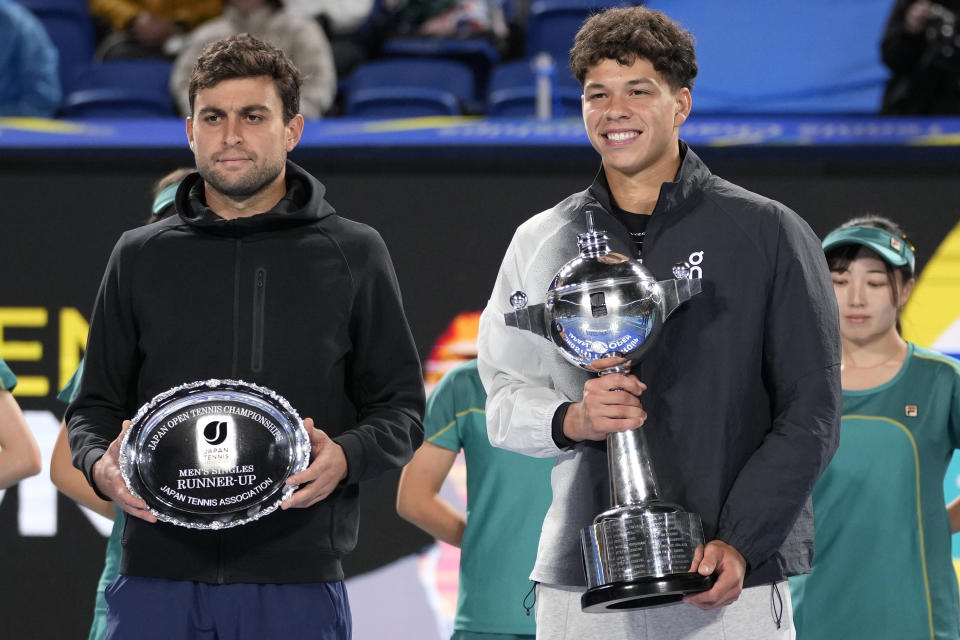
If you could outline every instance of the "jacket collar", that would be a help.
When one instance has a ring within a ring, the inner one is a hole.
[[[686,200],[708,179],[711,174],[708,168],[696,154],[684,141],[679,141],[682,162],[674,181],[662,183],[659,197],[653,214],[668,213],[675,210]],[[602,164],[593,183],[588,190],[602,208],[609,212],[613,211],[613,199]]]

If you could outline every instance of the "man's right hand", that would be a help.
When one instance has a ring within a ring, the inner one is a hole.
[[[129,492],[123,480],[119,465],[120,445],[131,423],[126,420],[119,436],[110,445],[103,456],[94,463],[92,470],[93,479],[100,492],[111,499],[126,513],[149,522],[156,522],[157,518],[148,510],[146,503]]]
[[[611,373],[589,380],[584,386],[583,401],[570,405],[564,419],[563,430],[565,435],[573,441],[592,440],[597,441],[605,439],[608,434],[635,429],[643,425],[647,416],[641,404],[640,396],[647,387],[633,375]]]

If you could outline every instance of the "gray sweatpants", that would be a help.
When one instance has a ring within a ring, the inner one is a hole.
[[[536,604],[537,640],[795,640],[796,634],[792,622],[792,608],[788,583],[784,581],[776,584],[776,592],[771,584],[744,589],[738,600],[730,605],[706,612],[684,602],[652,608],[605,613],[585,613],[580,610],[580,598],[585,588],[538,584],[536,590]],[[779,629],[776,621],[778,613],[780,622]]]

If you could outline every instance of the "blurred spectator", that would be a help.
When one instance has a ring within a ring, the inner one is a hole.
[[[340,0],[286,0],[283,5],[292,12],[310,16],[329,25],[334,32],[348,32],[357,29],[368,19],[375,6],[374,0],[354,0],[347,2]]]
[[[285,0],[284,5],[289,11],[314,18],[319,22],[328,38],[332,49],[338,77],[345,77],[360,63],[370,58],[371,34],[362,32],[365,27],[369,26],[375,6],[375,0],[352,0],[348,2],[343,0]]]
[[[960,11],[960,0],[942,0],[938,4],[926,0],[897,0],[891,13],[882,42],[882,60],[892,73],[885,90],[881,113],[896,115],[955,114],[960,113],[960,35],[957,31],[957,16]]]
[[[505,59],[521,58],[525,56],[525,52],[527,25],[531,6],[534,0],[513,0],[513,3],[502,2],[509,32],[508,36]]]
[[[319,25],[287,10],[276,0],[228,0],[221,17],[210,21],[190,34],[186,45],[176,59],[171,76],[170,89],[181,113],[185,116],[190,116],[188,93],[191,72],[200,53],[207,44],[239,33],[248,33],[283,50],[302,73],[304,80],[301,88],[300,109],[305,118],[318,118],[333,105],[337,83],[332,51],[327,39]]]
[[[508,33],[504,12],[501,4],[495,0],[383,0],[383,6],[390,18],[392,25],[392,33],[387,35],[406,36],[420,36],[449,38],[460,37],[487,37],[499,46],[505,44]]]
[[[220,15],[222,11],[222,0],[89,0],[90,11],[93,16],[107,22],[112,31],[101,43],[96,55],[99,60],[106,60],[126,58],[173,58],[183,43],[183,35],[203,22]]]
[[[61,90],[58,74],[58,53],[39,20],[25,8],[10,0],[0,0],[0,92],[0,116],[51,117],[57,109],[61,98]]]

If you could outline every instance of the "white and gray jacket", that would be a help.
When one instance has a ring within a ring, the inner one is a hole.
[[[700,513],[707,539],[721,539],[738,549],[748,561],[747,587],[810,571],[813,550],[812,487],[838,445],[841,401],[838,314],[827,266],[818,239],[800,217],[784,206],[716,177],[682,141],[684,159],[675,181],[664,184],[645,234],[644,263],[658,279],[672,278],[672,266],[685,262],[702,281],[702,292],[671,315],[658,342],[634,373],[649,386],[641,399],[649,417],[643,427],[656,468],[661,498]],[[553,501],[544,522],[533,579],[550,584],[585,585],[578,533],[609,505],[605,444],[586,441],[561,451],[552,440],[551,421],[562,403],[580,400],[589,374],[570,365],[547,339],[504,325],[511,292],[523,289],[532,304],[543,303],[548,286],[559,267],[577,255],[576,235],[586,229],[584,207],[598,208],[596,227],[608,231],[613,251],[633,255],[628,231],[611,213],[611,197],[602,170],[592,186],[521,224],[510,244],[479,328],[479,370],[488,394],[486,415],[492,444],[535,457],[557,457],[552,475]]]

